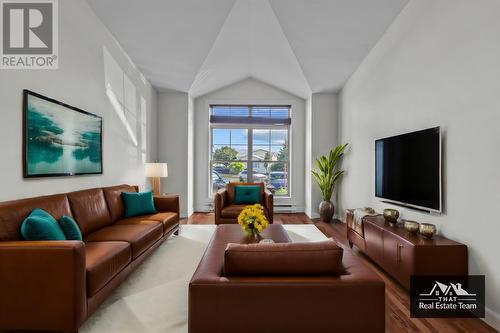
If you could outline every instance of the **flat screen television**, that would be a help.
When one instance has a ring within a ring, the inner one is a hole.
[[[375,196],[385,201],[430,212],[442,212],[441,175],[441,135],[439,127],[418,131],[376,140],[375,145]]]

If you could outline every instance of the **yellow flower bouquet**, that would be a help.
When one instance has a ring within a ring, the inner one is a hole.
[[[242,229],[247,232],[250,236],[259,234],[263,231],[268,227],[269,223],[268,219],[266,217],[263,206],[259,204],[255,204],[246,207],[241,211],[238,217],[238,222]]]

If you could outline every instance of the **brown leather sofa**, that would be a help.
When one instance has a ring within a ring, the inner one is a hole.
[[[227,184],[226,188],[221,189],[215,194],[214,199],[215,221],[216,225],[223,224],[232,224],[237,223],[237,218],[242,209],[248,205],[244,204],[234,204],[235,192],[235,186],[246,185],[257,185],[261,187],[261,203],[264,208],[266,216],[271,224],[273,221],[273,194],[265,188],[265,184],[261,182],[256,183],[240,182],[231,182]]]
[[[382,279],[354,255],[350,249],[343,247],[342,274],[320,275],[310,275],[312,267],[302,274],[264,275],[247,274],[229,275],[224,274],[226,247],[229,251],[228,243],[245,243],[249,238],[236,225],[219,225],[189,285],[189,333],[260,333],[264,332],[309,333],[329,333],[333,332],[352,333],[383,333],[385,329],[385,286]],[[281,225],[271,225],[263,233],[262,237],[272,239],[276,242],[288,242],[289,238]],[[294,266],[297,261],[280,258],[281,267],[287,261],[290,266]],[[292,267],[288,273],[297,272],[296,267]]]
[[[179,229],[179,196],[158,196],[154,198],[158,213],[139,217],[124,218],[124,208],[121,192],[137,192],[137,186],[120,185],[106,188],[97,188],[74,192],[19,200],[0,203],[0,329],[43,330],[75,332],[122,281],[168,237]],[[58,219],[63,215],[73,216],[81,229],[84,241],[23,241],[19,232],[23,220],[35,208],[42,208]]]

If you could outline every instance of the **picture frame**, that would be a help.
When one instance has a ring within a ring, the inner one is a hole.
[[[102,117],[26,89],[23,92],[23,177],[28,178],[91,175],[103,174],[103,153],[102,149],[103,127]]]

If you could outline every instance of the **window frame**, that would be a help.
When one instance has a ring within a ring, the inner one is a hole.
[[[243,121],[240,123],[215,123],[209,122],[209,189],[209,197],[215,193],[213,190],[213,165],[219,163],[227,163],[227,161],[212,160],[214,143],[213,133],[213,129],[247,129],[247,160],[235,160],[235,162],[241,162],[246,164],[247,174],[247,182],[253,182],[253,171],[254,163],[284,163],[287,171],[287,194],[277,196],[277,198],[291,199],[291,174],[291,134],[292,126],[291,122],[287,124],[250,124]],[[288,155],[286,161],[282,161],[264,160],[260,161],[252,159],[253,155],[253,129],[282,130],[287,130],[287,135],[286,140],[288,147]],[[286,105],[235,104],[211,104],[209,107],[209,115],[213,115],[213,108],[218,106],[227,107],[249,107],[249,117],[242,117],[242,119],[252,118],[252,112],[254,107],[260,108],[265,107],[279,107],[288,109],[288,118],[291,119],[292,105]]]

